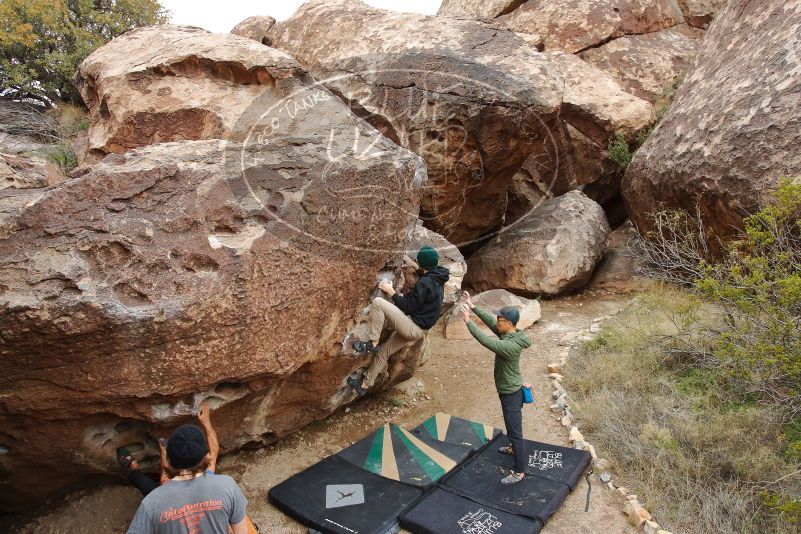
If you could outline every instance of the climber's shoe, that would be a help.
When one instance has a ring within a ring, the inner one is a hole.
[[[116,451],[117,459],[118,463],[125,469],[131,469],[132,465],[135,461],[133,457],[128,449],[124,447],[119,447]]]
[[[511,446],[507,446],[503,447],[500,447],[498,450],[499,453],[510,455],[513,455],[513,450]]]
[[[356,377],[348,377],[347,382],[352,388],[356,393],[359,398],[366,394],[367,390],[366,388],[362,387],[362,376]]]
[[[366,342],[358,340],[354,340],[351,346],[356,353],[362,354],[366,354],[378,351],[380,347],[374,346],[372,341],[368,341]]]
[[[520,482],[524,479],[525,475],[524,473],[519,473],[512,471],[507,476],[500,480],[503,485],[510,485],[515,484]]]

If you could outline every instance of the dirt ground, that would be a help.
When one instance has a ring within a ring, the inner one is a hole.
[[[432,357],[415,375],[423,384],[424,391],[412,394],[390,391],[357,401],[346,411],[342,410],[264,449],[227,456],[220,463],[218,471],[235,477],[249,500],[249,514],[263,533],[301,533],[307,530],[272,507],[265,498],[270,487],[350,444],[386,422],[393,422],[410,428],[434,413],[440,411],[504,428],[502,416],[492,377],[493,355],[473,341],[448,340],[443,337],[440,323],[433,332]],[[613,315],[624,306],[629,298],[601,293],[585,294],[542,302],[542,319],[527,331],[534,344],[523,353],[521,362],[524,379],[532,384],[536,400],[535,404],[524,408],[524,434],[526,438],[567,446],[567,432],[549,411],[551,391],[545,365],[557,360],[566,347],[561,344],[566,334],[587,330],[594,319]],[[74,493],[59,502],[47,503],[37,515],[5,527],[10,531],[31,534],[123,533],[141,498],[135,489],[121,485]],[[584,479],[542,531],[547,534],[635,533],[622,513],[623,497],[611,491],[594,476],[589,512],[584,511],[587,487]],[[563,373],[569,373],[569,361]]]

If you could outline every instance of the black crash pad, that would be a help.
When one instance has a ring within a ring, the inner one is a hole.
[[[416,534],[538,534],[541,530],[542,524],[540,520],[513,514],[477,503],[471,500],[441,488],[436,488],[421,501],[400,517],[400,526]]]
[[[503,485],[500,480],[508,474],[509,470],[480,456],[472,459],[441,483],[442,487],[475,502],[500,510],[538,520],[545,524],[550,517],[561,505],[569,494],[571,490],[566,484],[532,476],[527,476],[520,482],[510,485]]]
[[[268,494],[269,501],[283,512],[309,527],[324,533],[337,534],[384,534],[390,532],[397,525],[398,515],[424,493],[421,489],[379,476],[358,467],[334,454],[272,488]]]
[[[590,452],[535,441],[525,440],[527,457],[527,474],[568,485],[572,491],[577,485],[590,463],[592,458]],[[513,467],[513,457],[509,455],[498,452],[498,448],[509,446],[509,441],[506,435],[502,435],[493,441],[492,446],[487,448],[478,456],[509,470]]]

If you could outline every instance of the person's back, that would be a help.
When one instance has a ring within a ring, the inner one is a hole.
[[[187,480],[172,480],[152,491],[142,502],[128,530],[128,534],[228,534],[229,526],[244,521],[246,513],[247,501],[236,483],[231,477],[208,472],[193,479]]]

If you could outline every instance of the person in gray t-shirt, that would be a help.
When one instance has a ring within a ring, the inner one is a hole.
[[[173,432],[167,441],[167,457],[172,473],[169,481],[150,492],[143,500],[128,530],[128,534],[228,534],[230,527],[234,534],[247,534],[248,530],[246,514],[247,500],[234,480],[230,476],[216,474],[208,470],[208,445],[203,431],[195,425],[183,425]]]

